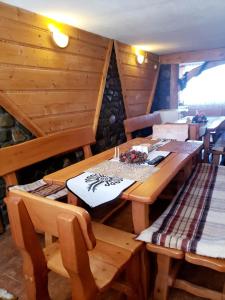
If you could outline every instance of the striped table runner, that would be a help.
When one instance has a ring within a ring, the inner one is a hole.
[[[148,228],[139,235],[138,239],[143,241],[152,243],[166,247],[173,248],[202,255],[219,258],[225,258],[225,167],[206,164],[198,164],[194,172],[187,183],[182,188],[164,213]]]

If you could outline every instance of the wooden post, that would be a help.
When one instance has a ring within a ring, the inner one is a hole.
[[[171,67],[170,88],[170,108],[173,109],[173,108],[176,109],[178,108],[178,87],[179,69],[179,65],[177,64],[172,64]]]

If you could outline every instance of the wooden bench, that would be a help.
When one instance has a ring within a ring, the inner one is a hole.
[[[54,201],[47,199],[21,191],[16,190],[9,193],[6,200],[10,221],[13,238],[23,257],[23,268],[27,297],[31,300],[50,300],[48,289],[48,271],[51,270],[70,280],[73,300],[85,300],[98,299],[100,293],[111,287],[123,292],[127,295],[127,299],[132,300],[145,299],[143,295],[143,291],[141,287],[141,254],[144,249],[143,243],[134,240],[135,235],[125,232],[100,224],[91,223],[90,215],[82,208]],[[37,238],[35,230],[43,231],[58,238],[56,242],[42,249],[38,238]],[[125,273],[122,278],[118,278],[121,273]]]
[[[220,163],[220,159],[221,155],[225,155],[225,132],[223,132],[217,140],[214,146],[212,147],[213,163],[217,165]]]
[[[17,171],[23,168],[51,157],[71,151],[72,151],[81,147],[83,148],[85,158],[92,156],[90,145],[95,142],[95,138],[92,127],[83,127],[81,128],[68,130],[43,137],[39,137],[29,141],[0,149],[0,155],[1,159],[0,168],[0,176],[4,178],[6,184],[6,188],[12,185],[17,185],[18,183],[17,179],[16,172]]]
[[[221,292],[194,284],[186,280],[177,278],[177,274],[182,261],[184,260],[192,264],[201,266],[225,273],[225,237],[223,234],[225,230],[224,216],[225,212],[225,204],[224,197],[225,187],[221,192],[221,183],[225,182],[225,167],[206,164],[198,164],[195,170],[187,183],[180,191],[166,210],[152,225],[141,233],[138,239],[147,242],[147,249],[152,252],[157,254],[157,262],[158,268],[154,290],[154,299],[159,300],[161,299],[166,300],[168,296],[169,287],[173,287],[184,290],[197,296],[216,300],[225,298],[225,284]]]
[[[154,113],[143,115],[131,118],[124,120],[124,123],[125,133],[128,141],[132,139],[132,133],[138,130],[151,127],[155,124],[162,124],[160,114],[159,112],[154,112]]]

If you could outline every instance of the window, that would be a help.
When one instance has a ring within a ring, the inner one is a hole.
[[[179,102],[184,105],[210,105],[225,104],[225,64],[205,70],[199,75],[190,79],[187,83],[186,88],[179,92]]]

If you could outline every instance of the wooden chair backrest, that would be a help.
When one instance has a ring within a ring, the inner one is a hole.
[[[6,197],[7,205],[13,201],[8,201],[12,198],[17,198],[21,199],[24,204],[32,222],[36,230],[40,232],[45,232],[50,234],[56,237],[59,237],[58,230],[57,221],[57,217],[61,214],[66,214],[71,215],[76,217],[83,233],[84,239],[89,250],[94,247],[95,239],[91,227],[91,220],[89,215],[87,211],[80,207],[57,201],[53,201],[43,197],[37,196],[33,194],[18,190],[13,190],[9,192],[7,199]]]
[[[149,127],[151,127],[155,124],[161,124],[161,120],[160,113],[158,112],[154,112],[154,113],[143,115],[131,118],[124,120],[124,126],[127,139],[128,140],[132,139],[132,132]]]
[[[174,139],[178,141],[184,141],[188,139],[189,133],[189,128],[188,124],[184,124],[174,123],[172,124],[164,124],[154,125],[153,128],[153,133],[152,138],[155,139],[165,138],[166,139]]]
[[[13,184],[17,184],[16,176],[15,175],[15,171],[27,166],[31,165],[53,156],[82,147],[84,151],[85,158],[91,156],[90,144],[95,142],[95,138],[92,127],[84,127],[82,128],[72,129],[50,135],[49,136],[39,137],[29,141],[0,149],[0,156],[1,160],[0,169],[0,176],[3,176],[6,181],[7,185]]]
[[[89,215],[85,210],[79,207],[66,204],[35,196],[25,192],[13,190],[9,192],[6,200],[13,237],[16,244],[23,256],[23,267],[25,279],[27,279],[26,284],[29,296],[36,295],[30,300],[37,299],[48,299],[48,292],[47,288],[48,284],[47,275],[48,270],[43,251],[36,235],[35,230],[43,231],[59,238],[59,242],[63,264],[69,275],[73,289],[80,295],[72,298],[75,299],[95,299],[88,294],[97,292],[96,284],[91,271],[89,263],[88,250],[92,250],[95,246],[95,238],[92,231],[91,222]],[[37,292],[40,295],[37,297]]]

